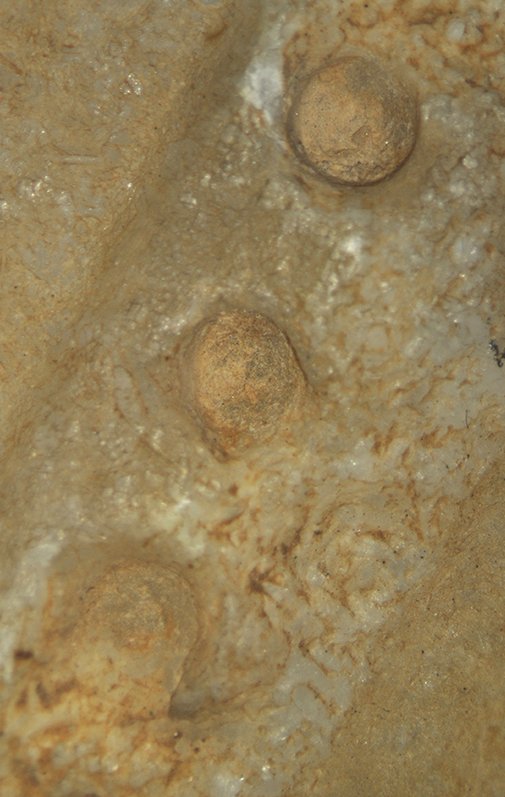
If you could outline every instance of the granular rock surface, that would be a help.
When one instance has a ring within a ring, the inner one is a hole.
[[[304,161],[323,177],[336,182],[351,185],[367,185],[381,180],[395,172],[409,155],[414,145],[417,129],[417,112],[415,96],[378,61],[357,56],[344,56],[332,64],[324,67],[304,79],[298,88],[291,107],[288,123],[290,137],[295,149]]]
[[[186,387],[184,398],[190,406],[209,441],[223,454],[233,453],[254,443],[269,439],[299,402],[304,386],[304,378],[288,340],[272,321],[258,313],[234,310],[204,321],[196,328],[182,355],[182,382]]]
[[[503,620],[504,382],[505,16],[498,0],[342,2],[110,2],[106,13],[75,0],[10,6],[0,27],[3,137],[2,242],[4,341],[1,356],[3,430],[0,490],[1,590],[0,794],[7,797],[406,797],[503,795]],[[420,121],[413,152],[387,180],[355,187],[324,180],[300,161],[286,138],[286,109],[298,80],[357,54],[387,66],[414,88]],[[222,321],[228,330],[223,343],[199,360]]]

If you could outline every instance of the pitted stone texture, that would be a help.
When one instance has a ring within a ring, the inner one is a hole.
[[[206,438],[215,449],[225,455],[236,453],[257,442],[263,442],[271,438],[299,401],[304,389],[304,377],[293,350],[286,336],[270,319],[259,313],[241,310],[222,313],[198,325],[183,355],[182,370],[184,395]]]
[[[374,59],[357,56],[346,56],[308,76],[299,86],[290,111],[288,123],[289,134],[293,147],[301,159],[320,175],[331,181],[351,185],[364,185],[378,182],[396,171],[412,151],[416,139],[417,119],[416,100],[407,88]]]
[[[158,713],[161,707],[167,712],[172,694],[180,680],[185,660],[196,641],[198,630],[195,607],[188,582],[174,570],[153,565],[125,561],[110,568],[88,592],[83,602],[83,612],[72,636],[71,648],[75,662],[75,673],[80,682],[92,687],[94,698],[106,702],[112,699],[120,715],[146,718]]]

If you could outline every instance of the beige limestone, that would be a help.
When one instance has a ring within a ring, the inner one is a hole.
[[[2,314],[4,380],[0,528],[2,552],[0,792],[7,797],[246,797],[386,795],[500,795],[503,791],[503,504],[504,381],[503,227],[504,17],[498,2],[286,3],[255,4],[219,2],[11,4],[2,10],[2,251],[5,285]],[[398,65],[418,89],[421,120],[417,145],[402,169],[384,184],[356,189],[328,186],[302,170],[285,140],[285,101],[296,78],[357,50]],[[224,462],[214,458],[191,419],[180,390],[180,347],[198,324],[231,306],[266,316],[287,334],[315,396],[289,430]]]
[[[191,123],[218,63],[227,58],[231,39],[251,13],[229,2],[206,4],[196,0],[153,4],[137,0],[87,6],[73,0],[35,4],[15,0],[0,9],[2,54],[0,62],[2,149],[0,164],[0,207],[2,230],[2,273],[0,369],[2,427],[9,430],[0,443],[6,452],[36,410],[31,404],[32,388],[42,380],[57,379],[69,350],[77,345],[71,331],[76,320],[98,297],[105,270],[113,269],[109,253],[143,203],[144,188],[158,168],[161,146],[182,136]],[[120,267],[114,279],[122,281]]]

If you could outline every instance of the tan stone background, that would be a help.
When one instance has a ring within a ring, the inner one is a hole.
[[[157,179],[159,154],[168,142],[184,138],[193,120],[212,109],[212,83],[242,69],[259,23],[257,4],[230,0],[212,5],[193,0],[154,5],[140,0],[109,3],[104,14],[100,3],[52,2],[37,3],[14,0],[0,8],[0,264],[3,284],[0,296],[0,496],[5,513],[12,487],[20,483],[34,428],[45,407],[66,382],[79,344],[72,332],[83,312],[100,312],[100,304],[125,278],[118,253],[122,246],[142,248],[142,241],[129,239],[129,224],[144,205],[146,184]],[[505,570],[503,508],[505,501],[505,467],[500,460],[490,465],[478,488],[459,508],[435,557],[432,573],[406,596],[399,610],[380,632],[368,656],[372,678],[357,689],[351,706],[333,740],[333,754],[327,769],[304,773],[292,797],[361,797],[445,796],[502,797],[505,793]],[[497,318],[505,314],[504,284],[499,274],[494,287]],[[16,533],[8,524],[9,536],[2,541],[6,562],[15,561]],[[1,580],[8,585],[11,572],[4,566]],[[21,548],[28,543],[20,530]],[[436,7],[425,3],[427,15]],[[142,45],[136,31],[143,29]]]
[[[505,497],[505,468],[498,462],[487,473],[478,489],[461,507],[461,516],[449,534],[433,576],[409,594],[398,620],[385,629],[371,657],[372,680],[357,691],[355,704],[342,729],[336,734],[334,767],[329,777],[327,794],[385,796],[424,795],[480,795],[494,797],[504,793],[505,729],[504,663],[505,659],[505,567],[503,505]]]
[[[243,59],[242,29],[253,31],[257,22],[254,5],[229,2],[206,4],[196,0],[153,4],[144,0],[83,4],[75,1],[32,3],[15,0],[0,7],[1,44],[0,63],[1,118],[0,201],[2,292],[0,298],[0,416],[3,433],[1,444],[5,456],[35,412],[33,389],[65,377],[66,360],[78,344],[72,337],[72,324],[101,297],[105,270],[117,284],[123,282],[120,263],[112,278],[109,253],[142,204],[144,187],[156,176],[161,149],[182,137],[207,100],[207,91],[221,70],[232,73]]]

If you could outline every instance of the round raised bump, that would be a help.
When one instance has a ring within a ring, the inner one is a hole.
[[[344,57],[316,71],[300,82],[295,93],[288,118],[288,135],[297,155],[318,174],[333,182],[351,185],[366,185],[380,181],[397,170],[412,151],[415,142],[417,127],[417,102],[410,90],[375,59],[353,55]]]
[[[268,318],[260,313],[243,310],[235,310],[221,313],[204,321],[196,327],[188,344],[182,354],[182,379],[184,396],[206,439],[216,451],[228,456],[255,443],[266,441],[273,435],[298,402],[305,384],[304,376],[286,335]]]
[[[92,691],[95,699],[100,699],[107,703],[113,698],[115,708],[122,714],[134,717],[146,717],[158,712],[161,705],[166,712],[170,704],[170,699],[182,676],[185,660],[197,640],[198,628],[197,615],[190,586],[184,578],[173,569],[152,564],[125,560],[111,567],[91,586],[83,600],[82,612],[72,637],[73,665],[74,675],[87,691]]]

